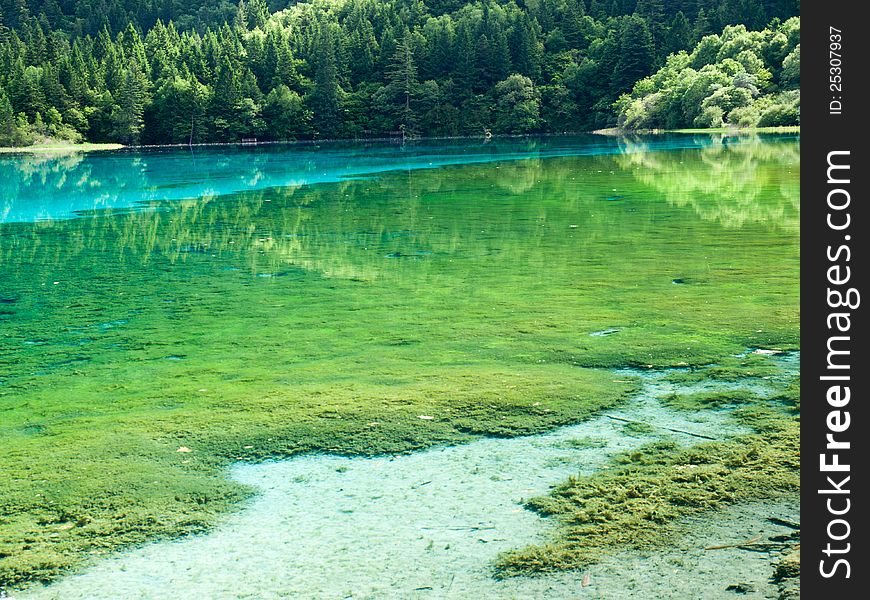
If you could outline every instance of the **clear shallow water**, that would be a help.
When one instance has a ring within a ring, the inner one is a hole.
[[[386,171],[435,168],[440,166],[547,157],[622,154],[628,151],[665,150],[708,147],[716,141],[709,136],[677,136],[655,138],[641,148],[626,144],[615,137],[595,136],[573,136],[518,140],[425,142],[404,147],[385,143],[375,143],[363,146],[338,143],[281,145],[252,148],[198,147],[191,149],[157,149],[138,152],[100,152],[57,157],[0,155],[0,223],[57,220],[71,218],[96,210],[148,209],[159,203],[204,197],[217,197],[238,192],[290,186],[294,187],[363,177]]]
[[[582,139],[555,138],[559,156],[543,156],[524,139],[487,147],[485,161],[474,144],[414,147],[419,156],[462,164],[396,171],[398,147],[331,150],[324,155],[345,174],[387,169],[376,177],[199,196],[206,178],[191,171],[188,155],[117,153],[67,158],[19,158],[3,184],[20,191],[9,205],[28,218],[0,224],[0,432],[9,451],[0,455],[0,471],[9,474],[0,498],[8,513],[0,523],[0,573],[53,573],[109,546],[204,529],[241,497],[240,486],[222,477],[230,462],[317,451],[374,454],[473,441],[477,435],[535,433],[578,421],[618,402],[631,383],[613,377],[610,367],[708,362],[753,347],[798,343],[799,142],[791,137],[736,140],[684,137],[604,141],[606,152]],[[216,153],[202,168],[231,173],[228,191],[258,175],[257,160],[276,160],[275,174],[300,157],[277,149]],[[195,185],[174,201],[159,183],[158,199],[130,210],[135,193],[113,210],[99,210],[130,190],[150,188],[149,179],[189,178]],[[111,192],[105,205],[95,204],[91,186],[63,187],[72,181],[93,181]]]
[[[401,382],[409,369],[447,377],[462,365],[501,369],[514,362],[541,370],[560,365],[614,365],[674,360],[674,353],[714,358],[752,344],[781,343],[785,331],[796,341],[799,207],[799,144],[791,139],[699,143],[690,137],[683,144],[705,148],[656,151],[659,141],[620,142],[625,154],[595,154],[581,139],[573,155],[390,173],[374,180],[283,188],[155,203],[166,210],[142,212],[96,211],[77,219],[0,225],[0,327],[0,395],[39,394],[42,407],[55,403],[58,388],[73,391],[85,411],[106,406],[104,385],[125,379],[121,400],[154,396],[149,382],[159,379],[165,385],[160,401],[171,407],[191,397],[229,400],[269,394],[278,386],[322,383],[355,376],[386,385]],[[137,165],[151,155],[110,154],[46,161],[47,170],[67,180],[83,180],[64,160],[111,164],[112,179],[94,180],[116,192],[138,177]],[[239,174],[257,177],[248,163],[273,152],[219,156]],[[55,200],[24,186],[30,193],[12,197],[12,205],[51,208]],[[366,152],[356,150],[343,157],[346,173],[367,162]],[[527,153],[526,141],[500,149],[506,158]],[[60,195],[76,204],[93,203],[88,193]],[[183,168],[160,168],[160,177],[189,176]],[[440,147],[416,149],[436,156]],[[616,329],[614,335],[586,335]]]
[[[723,410],[688,413],[666,409],[657,400],[671,393],[744,388],[745,383],[707,383],[685,386],[668,383],[665,372],[620,371],[614,376],[643,378],[644,388],[628,405],[605,415],[542,435],[510,439],[493,438],[401,456],[368,458],[308,455],[285,461],[233,466],[231,478],[256,488],[261,495],[210,534],[181,541],[156,543],[100,562],[47,588],[35,589],[19,598],[70,600],[159,599],[316,598],[328,599],[431,598],[691,598],[702,588],[704,598],[729,598],[728,583],[751,582],[759,593],[750,597],[771,597],[769,557],[722,552],[713,565],[698,564],[697,551],[707,545],[748,538],[761,531],[777,532],[765,519],[771,516],[794,516],[795,506],[742,507],[723,518],[715,514],[691,532],[694,539],[679,541],[679,552],[665,552],[651,560],[639,555],[622,555],[619,562],[607,561],[591,569],[596,584],[588,589],[580,587],[581,573],[501,580],[492,578],[491,563],[501,551],[541,541],[550,524],[521,507],[522,499],[545,493],[556,481],[601,469],[613,455],[667,436],[687,445],[701,441],[691,433],[721,440],[744,432]],[[777,359],[787,377],[798,369],[797,355]],[[627,419],[652,426],[642,434],[616,419]],[[755,383],[752,388],[763,395],[767,387]]]

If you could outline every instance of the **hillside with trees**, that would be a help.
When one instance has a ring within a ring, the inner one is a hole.
[[[616,104],[620,126],[630,129],[739,126],[779,126],[800,124],[800,19],[792,18],[779,26],[758,31],[748,31],[744,25],[727,26],[721,35],[705,36],[691,53],[682,52],[669,56],[664,67],[653,75],[638,82],[629,94],[622,95]]]
[[[152,144],[375,137],[390,135],[478,135],[486,129],[498,133],[584,131],[621,123],[633,127],[790,121],[797,81],[799,29],[797,0],[416,0],[312,0],[308,2],[241,0],[235,5],[223,0],[0,0],[0,145],[27,145],[44,139]],[[696,75],[698,105],[676,117],[682,83],[690,68]]]

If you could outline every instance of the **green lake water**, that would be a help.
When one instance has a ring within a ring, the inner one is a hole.
[[[404,148],[388,145],[275,146],[270,148],[98,153],[60,157],[2,157],[0,163],[0,433],[7,449],[0,461],[6,484],[0,492],[0,588],[47,576],[124,544],[206,529],[252,491],[220,474],[233,461],[287,456],[309,450],[373,455],[467,441],[477,436],[536,433],[573,422],[625,400],[638,384],[614,375],[611,368],[701,365],[757,347],[797,348],[799,337],[799,137],[791,136],[740,137],[683,136],[619,139],[589,136],[496,142],[424,142]]]

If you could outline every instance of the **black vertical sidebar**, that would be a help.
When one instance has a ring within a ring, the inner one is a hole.
[[[867,181],[870,177],[865,126],[870,110],[870,99],[864,81],[870,69],[870,29],[860,15],[865,3],[810,0],[802,3],[801,133],[802,143],[801,178],[801,314],[802,384],[801,444],[802,464],[801,590],[803,598],[840,599],[865,598],[870,594],[870,563],[867,556],[868,537],[866,514],[869,509],[867,459],[870,424],[867,407],[870,366],[866,312],[870,299],[865,283],[868,266],[865,240],[870,233]]]

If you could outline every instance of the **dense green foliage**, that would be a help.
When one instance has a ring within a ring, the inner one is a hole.
[[[43,138],[131,143],[237,142],[246,138],[277,140],[316,137],[368,137],[395,133],[435,135],[481,134],[485,129],[508,133],[585,130],[614,124],[613,101],[664,64],[671,53],[687,50],[703,36],[731,24],[744,23],[751,29],[782,30],[781,21],[797,14],[800,5],[794,0],[535,0],[518,3],[514,0],[313,0],[307,3],[242,0],[236,6],[222,0],[128,2],[123,0],[0,0],[0,145],[24,145]],[[797,72],[797,60],[764,56],[764,69],[776,58],[777,72]],[[674,70],[687,55],[679,54],[666,65]],[[790,121],[788,115],[770,114],[768,122]],[[697,61],[707,61],[704,41]]]
[[[748,31],[744,25],[727,26],[722,34],[705,36],[691,53],[682,52],[669,56],[665,66],[653,75],[638,82],[630,94],[623,95],[617,103],[620,125],[630,129],[657,128],[743,126],[779,126],[800,124],[800,19],[793,18],[778,26],[758,31]]]

